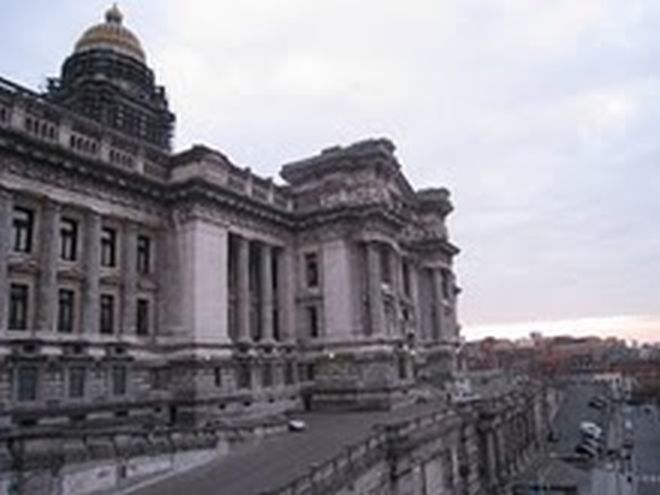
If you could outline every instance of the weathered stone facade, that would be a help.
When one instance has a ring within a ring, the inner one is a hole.
[[[111,10],[105,24],[86,34],[45,96],[0,79],[0,376],[0,424],[9,430],[113,425],[125,423],[198,424],[224,418],[264,415],[303,406],[311,408],[389,407],[405,398],[416,379],[443,380],[452,372],[459,331],[456,314],[457,285],[451,262],[459,250],[449,242],[445,219],[452,209],[447,189],[414,190],[405,178],[389,141],[380,139],[324,150],[320,155],[282,167],[283,186],[232,164],[222,153],[200,146],[175,154],[168,149],[172,120],[162,88],[156,87],[137,39],[121,25],[121,16]],[[75,81],[85,89],[77,96]]]

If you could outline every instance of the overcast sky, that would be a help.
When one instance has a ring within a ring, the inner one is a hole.
[[[350,0],[191,0],[129,1],[119,2],[127,25],[140,37],[160,83],[165,85],[177,118],[177,149],[199,142],[222,150],[236,163],[266,175],[275,175],[282,163],[313,154],[328,146],[384,135],[394,140],[404,171],[415,187],[444,186],[450,188],[456,209],[449,221],[454,242],[463,248],[456,267],[464,290],[460,310],[468,338],[491,333],[515,336],[535,330],[587,333],[593,331],[660,340],[660,6],[658,0]],[[33,87],[42,87],[46,78],[54,75],[84,29],[99,20],[110,3],[96,0],[4,0],[2,8],[0,75]]]

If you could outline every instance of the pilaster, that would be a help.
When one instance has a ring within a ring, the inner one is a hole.
[[[371,331],[371,335],[382,335],[384,328],[383,301],[382,298],[382,281],[381,268],[378,247],[378,245],[372,242],[367,244],[367,257],[369,308]]]
[[[0,232],[6,233],[0,236],[0,333],[7,330],[8,314],[9,276],[8,269],[8,260],[10,248],[10,244],[12,216],[12,197],[10,192],[0,188]]]
[[[260,272],[261,278],[261,316],[262,336],[263,342],[271,342],[274,340],[273,331],[273,284],[272,261],[272,247],[266,244],[262,244],[260,250],[260,258],[261,268]]]
[[[277,259],[278,283],[277,296],[276,294],[277,302],[279,323],[280,341],[287,342],[295,339],[294,322],[295,292],[296,282],[295,284],[294,257],[293,249],[285,247],[278,251]]]
[[[121,241],[122,279],[123,279],[122,290],[122,334],[126,336],[132,336],[136,334],[137,291],[138,276],[137,271],[137,224],[129,221],[125,224]]]
[[[243,237],[237,237],[238,250],[238,270],[237,285],[238,307],[237,321],[238,329],[238,341],[243,343],[251,341],[250,323],[250,305],[249,282],[249,241]]]
[[[100,268],[100,261],[101,215],[91,210],[86,213],[85,224],[84,257],[85,280],[84,285],[82,315],[82,333],[94,335],[99,334]]]
[[[37,319],[36,330],[49,332],[55,330],[55,324],[58,298],[57,289],[58,245],[58,236],[60,212],[60,205],[49,199],[45,199],[42,208],[39,241],[39,265],[40,269],[38,281],[37,302]]]

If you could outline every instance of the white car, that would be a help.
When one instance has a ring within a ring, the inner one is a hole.
[[[580,423],[580,432],[588,436],[598,439],[602,438],[603,432],[601,427],[592,422],[585,421]]]

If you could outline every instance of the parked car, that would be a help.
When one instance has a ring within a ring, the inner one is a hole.
[[[598,451],[591,446],[587,444],[583,443],[581,443],[576,446],[575,451],[576,453],[580,454],[585,455],[591,458],[596,458],[598,455]]]
[[[593,397],[589,400],[588,405],[596,409],[601,409],[605,408],[607,404],[606,400],[599,396],[594,396],[596,397]]]
[[[592,422],[586,421],[580,422],[580,432],[584,435],[599,439],[602,438],[603,434],[602,428]]]

